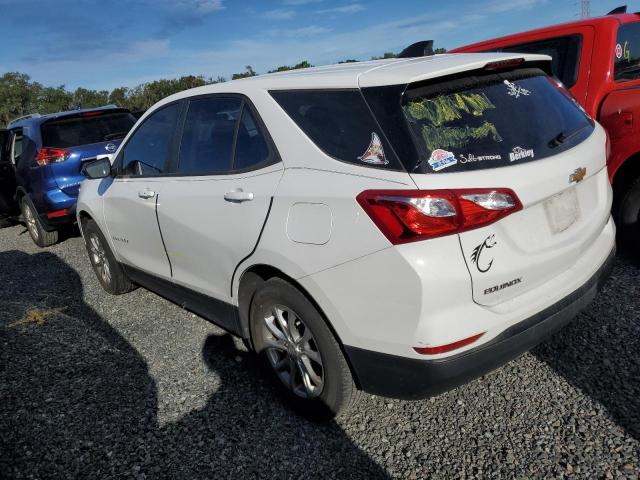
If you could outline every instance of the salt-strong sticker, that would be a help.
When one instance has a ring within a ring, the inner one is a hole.
[[[508,95],[512,96],[517,99],[521,96],[526,96],[530,95],[530,91],[505,79],[504,82],[508,89]]]
[[[389,163],[385,156],[383,147],[381,142],[378,136],[375,132],[372,132],[371,140],[369,146],[365,152],[362,156],[358,157],[359,160],[366,163],[376,165],[385,165]]]
[[[483,155],[477,156],[473,154],[464,155],[460,153],[460,163],[467,163],[480,162],[496,160],[500,160],[502,159],[501,155],[497,154],[493,155]]]
[[[458,161],[453,153],[442,149],[437,149],[432,151],[430,158],[428,162],[434,171],[438,171],[453,165],[457,164]]]

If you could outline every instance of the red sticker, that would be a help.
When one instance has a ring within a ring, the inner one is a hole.
[[[615,47],[615,54],[617,59],[621,59],[623,55],[623,49],[622,45],[618,43]]]

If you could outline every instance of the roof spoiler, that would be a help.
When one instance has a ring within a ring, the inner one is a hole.
[[[627,13],[627,5],[623,5],[614,9],[607,13],[607,15],[612,15],[623,14]]]
[[[433,45],[433,40],[426,40],[417,42],[405,48],[398,56],[398,58],[410,58],[430,56],[434,56]]]
[[[12,124],[16,123],[21,120],[24,120],[32,118],[37,118],[41,116],[39,113],[32,113],[34,114],[29,114],[22,116],[21,116],[10,121],[7,126],[11,126]]]

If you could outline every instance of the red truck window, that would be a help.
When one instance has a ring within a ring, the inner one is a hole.
[[[553,38],[507,46],[499,49],[499,51],[508,52],[544,54],[552,57],[552,70],[555,76],[563,83],[566,88],[570,88],[574,86],[577,80],[578,74],[578,69],[582,43],[582,39],[581,35],[567,35]]]
[[[640,23],[629,23],[621,26],[618,31],[617,42],[614,53],[615,58],[614,75],[616,81],[623,81],[636,79],[640,78]]]

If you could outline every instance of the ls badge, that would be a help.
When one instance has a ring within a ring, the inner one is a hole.
[[[569,177],[569,183],[578,183],[582,181],[585,178],[586,174],[586,168],[582,167],[580,167],[575,170]]]

